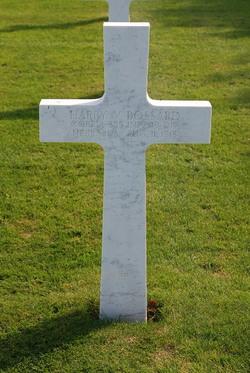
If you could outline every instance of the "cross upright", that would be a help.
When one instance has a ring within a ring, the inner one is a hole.
[[[101,286],[100,318],[133,321],[145,321],[147,317],[146,261],[146,216],[145,199],[146,187],[145,164],[145,151],[150,144],[197,144],[210,142],[211,116],[211,104],[206,101],[159,101],[149,98],[147,91],[149,40],[150,25],[146,23],[104,23],[105,64],[105,92],[103,98],[88,100],[42,100],[40,104],[40,139],[44,142],[87,142],[100,144],[104,150],[104,195]]]
[[[130,4],[132,0],[107,0],[109,4],[109,21],[112,22],[129,22],[129,10]]]

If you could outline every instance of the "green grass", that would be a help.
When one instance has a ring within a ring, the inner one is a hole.
[[[249,0],[169,0],[135,1],[132,7],[132,20],[151,22],[149,93],[154,99],[209,99],[213,105],[212,144],[199,146],[161,145],[151,147],[147,154],[147,195],[148,289],[149,297],[163,304],[161,322],[145,324],[103,323],[93,319],[91,313],[99,297],[101,246],[103,167],[103,153],[99,146],[84,144],[40,144],[38,134],[38,105],[41,98],[75,98],[100,97],[103,91],[103,56],[102,23],[107,17],[107,4],[101,1],[31,0],[1,0],[0,5],[0,241],[0,372],[108,372],[170,372],[247,372],[249,368],[250,313],[249,276],[250,271],[248,230],[249,140],[250,85],[249,60],[249,24],[250,4]]]

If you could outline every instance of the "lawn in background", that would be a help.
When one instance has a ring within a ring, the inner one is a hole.
[[[147,153],[147,211],[148,297],[162,304],[160,321],[146,324],[102,323],[95,319],[99,299],[103,189],[103,151],[98,145],[76,144],[39,144],[38,105],[41,98],[96,98],[103,94],[103,39],[102,24],[107,18],[107,5],[105,1],[55,0],[1,0],[0,5],[0,342],[0,372],[108,372],[149,372],[247,372],[249,368],[250,313],[249,278],[250,273],[248,229],[249,144],[250,85],[249,74],[249,24],[250,2],[246,0],[195,0],[175,1],[171,0],[135,1],[131,7],[132,21],[150,21],[151,27],[149,94],[154,99],[177,99],[210,100],[213,106],[212,145],[160,145],[150,147]]]

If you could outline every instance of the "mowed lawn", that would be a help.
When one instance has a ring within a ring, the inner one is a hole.
[[[249,35],[250,2],[246,0],[171,0],[135,1],[131,7],[132,21],[150,21],[151,27],[149,94],[154,99],[195,99],[210,100],[213,106],[212,145],[154,145],[147,151],[147,212],[148,296],[161,305],[159,321],[146,324],[106,323],[97,320],[100,279],[103,189],[103,152],[99,146],[83,144],[43,144],[39,143],[38,105],[41,98],[96,98],[103,94],[103,39],[102,24],[108,18],[106,1],[54,0],[0,0],[0,338],[0,372],[81,372],[130,373],[182,372],[248,372],[250,361],[250,270],[248,225],[249,219],[249,120],[250,108]]]

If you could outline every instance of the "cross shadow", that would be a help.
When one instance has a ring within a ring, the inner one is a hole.
[[[6,28],[0,29],[0,33],[8,33],[21,31],[40,30],[47,30],[54,29],[65,30],[70,29],[76,27],[89,25],[95,23],[108,21],[107,17],[98,17],[100,18],[89,19],[76,21],[74,22],[61,23],[47,24],[18,24],[10,26]]]
[[[35,105],[33,105],[30,107],[22,109],[17,109],[9,111],[4,111],[0,112],[0,121],[6,120],[10,120],[27,119],[38,120],[39,114],[38,115],[39,108],[39,104]]]
[[[229,101],[230,106],[237,109],[240,108],[250,108],[250,89],[248,88],[242,88],[244,89],[237,90],[234,96],[233,95]]]
[[[69,344],[78,338],[86,337],[89,333],[104,327],[110,325],[110,322],[105,322],[98,320],[91,320],[88,312],[83,312],[77,311],[63,316],[43,321],[32,327],[28,328],[22,329],[1,339],[0,340],[0,366],[2,370],[10,368],[28,358],[36,360],[42,355],[47,353],[60,346]]]
[[[184,2],[173,8],[169,7],[163,8],[161,6],[151,10],[151,14],[155,15],[158,22],[160,22],[166,26],[166,28],[173,27],[202,28],[212,27],[216,28],[216,33],[210,33],[210,35],[223,38],[230,38],[234,39],[239,38],[244,38],[250,35],[249,23],[246,15],[249,14],[250,7],[248,1],[243,0],[239,0],[235,2],[230,2],[227,0],[211,0],[207,2],[203,0],[190,0],[188,3]]]
[[[248,38],[250,35],[250,28],[248,29],[239,29],[231,31],[219,32],[214,33],[210,33],[210,35],[218,37],[222,37],[227,39],[231,39]]]
[[[241,79],[246,79],[247,72],[243,69],[239,70],[228,71],[226,72],[222,71],[218,72],[214,72],[214,73],[208,76],[208,78],[211,82],[220,83],[227,83],[231,81],[237,81]]]
[[[218,108],[219,106],[224,108],[227,107],[234,110],[246,109],[250,109],[250,89],[246,88],[242,88],[244,89],[237,89],[234,94],[233,93],[230,97],[229,94],[227,97],[221,96],[215,99],[214,99],[213,103],[214,107]]]
[[[0,121],[7,120],[14,120],[25,119],[38,120],[39,118],[39,101],[37,104],[33,104],[33,105],[27,108],[22,108],[9,111],[4,111],[0,112]],[[85,96],[78,98],[80,99],[94,99],[99,98],[103,96],[103,91],[101,91]]]

